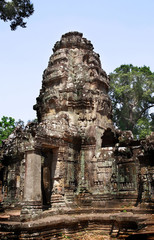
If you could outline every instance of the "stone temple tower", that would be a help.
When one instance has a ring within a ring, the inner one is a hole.
[[[53,50],[54,54],[50,58],[48,66],[43,75],[42,89],[41,89],[39,97],[37,99],[37,104],[33,107],[37,112],[38,120],[42,123],[46,122],[50,127],[54,126],[54,130],[63,138],[70,141],[76,138],[82,138],[82,144],[92,144],[101,147],[102,142],[101,137],[106,129],[113,129],[111,118],[111,103],[108,96],[109,82],[109,78],[101,66],[99,55],[94,52],[91,42],[81,36],[83,34],[76,32],[71,32],[62,36],[61,40],[55,44]]]
[[[43,136],[47,143],[44,145],[45,151],[51,149],[54,154],[58,148],[63,146],[63,152],[67,157],[63,157],[64,161],[61,160],[56,163],[54,177],[51,188],[52,188],[51,205],[53,206],[56,201],[53,196],[59,194],[59,199],[67,200],[67,194],[69,199],[74,197],[74,192],[79,193],[83,191],[89,195],[89,191],[97,191],[99,174],[98,174],[96,164],[98,152],[102,145],[109,146],[115,142],[114,137],[115,133],[111,119],[111,103],[108,96],[109,82],[109,78],[101,66],[99,55],[94,52],[91,42],[84,38],[81,33],[75,32],[71,32],[62,36],[61,40],[54,45],[53,54],[50,58],[48,66],[43,75],[42,88],[36,104],[34,108],[37,112],[38,119],[40,127],[41,139]],[[48,157],[45,163],[44,177],[47,178],[46,172],[50,172],[49,168],[51,163]],[[47,139],[49,138],[55,139],[54,147]],[[102,136],[106,130],[106,142],[103,142]],[[66,196],[63,198],[62,190],[65,189]],[[108,135],[113,137],[108,139]],[[55,188],[62,191],[55,190]]]
[[[40,216],[44,210],[55,211],[72,209],[77,208],[88,209],[95,209],[118,208],[128,202],[133,206],[137,206],[142,202],[141,207],[151,207],[153,196],[153,183],[154,169],[152,164],[153,144],[154,140],[152,135],[145,140],[140,141],[134,140],[131,131],[124,132],[115,129],[112,122],[111,103],[108,95],[109,85],[109,78],[101,66],[99,55],[93,51],[93,44],[77,32],[69,32],[62,36],[60,40],[55,45],[47,67],[43,74],[42,87],[38,98],[34,107],[37,113],[38,121],[27,125],[25,129],[17,127],[12,135],[5,141],[0,149],[0,158],[1,162],[0,169],[1,176],[0,181],[3,182],[3,191],[2,195],[3,205],[6,208],[13,205],[21,209],[21,219],[26,220]]]

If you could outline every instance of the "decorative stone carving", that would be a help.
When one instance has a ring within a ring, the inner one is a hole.
[[[50,209],[56,211],[60,209],[84,207],[105,209],[106,207],[115,208],[129,201],[132,206],[137,206],[141,208],[147,206],[151,207],[153,199],[153,185],[154,168],[152,162],[152,156],[154,148],[154,134],[141,141],[134,140],[131,132],[116,130],[112,122],[111,102],[108,95],[109,83],[109,78],[101,66],[99,55],[93,51],[93,45],[78,32],[71,32],[62,36],[61,40],[56,43],[53,49],[53,55],[50,57],[47,69],[43,72],[42,88],[34,106],[37,113],[38,123],[31,123],[27,125],[25,129],[17,128],[2,145],[0,155],[2,163],[0,169],[2,176],[0,182],[3,187],[0,186],[1,196],[4,207],[15,207],[22,208],[21,215],[22,220],[39,217],[44,209]]]

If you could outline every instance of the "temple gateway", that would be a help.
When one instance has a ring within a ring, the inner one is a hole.
[[[128,236],[133,233],[142,233],[147,227],[152,226],[151,220],[154,195],[154,170],[152,158],[154,151],[154,133],[143,140],[134,140],[131,131],[122,131],[115,129],[112,120],[112,114],[111,103],[108,93],[110,81],[109,77],[101,66],[99,55],[93,51],[93,46],[80,32],[69,32],[62,36],[60,41],[56,42],[47,67],[43,74],[42,87],[33,109],[37,112],[37,122],[30,123],[23,129],[17,126],[14,132],[4,141],[0,150],[0,184],[1,216],[0,231],[4,239],[60,239],[60,231],[66,234],[74,233],[82,229],[99,228],[112,236],[121,237]],[[18,211],[19,215],[8,215],[7,221],[3,219],[4,211]],[[59,221],[56,226],[55,219],[59,215]],[[151,227],[149,231],[146,236],[151,236]]]

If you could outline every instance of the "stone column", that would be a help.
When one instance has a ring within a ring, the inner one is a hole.
[[[91,162],[92,158],[94,154],[95,146],[91,145],[83,145],[81,146],[80,159],[80,169],[79,178],[78,191],[81,192],[86,189],[87,191],[91,186],[91,179],[90,179],[92,176]]]
[[[52,169],[52,186],[51,203],[51,208],[55,208],[54,209],[58,208],[62,208],[66,206],[65,200],[64,197],[64,167],[65,155],[67,150],[67,146],[63,145],[57,149],[53,149]]]
[[[88,145],[83,145],[81,146],[80,157],[80,168],[79,177],[77,193],[78,199],[78,205],[79,203],[81,207],[85,206],[90,207],[92,202],[92,195],[90,191],[90,177],[91,172],[89,166],[90,160],[91,162],[92,154],[90,154],[90,146]]]
[[[33,218],[37,215],[42,211],[42,202],[41,183],[41,155],[34,151],[27,151],[25,155],[26,162],[25,169],[25,173],[24,192],[24,198],[23,205],[21,213],[21,220],[27,220],[31,218]]]

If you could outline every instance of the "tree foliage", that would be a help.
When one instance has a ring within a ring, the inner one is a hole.
[[[0,19],[6,22],[9,21],[10,21],[10,24],[11,30],[16,30],[17,26],[20,26],[24,28],[26,27],[26,23],[24,20],[24,18],[27,18],[33,14],[34,10],[33,4],[32,4],[30,0],[11,0],[13,1],[0,0]]]
[[[154,128],[154,114],[150,114],[150,110],[154,107],[154,73],[151,72],[149,67],[144,66],[142,67],[138,67],[131,65],[122,65],[114,70],[114,72],[110,74],[110,92],[109,92],[113,106],[113,120],[115,124],[119,129],[124,130],[131,130],[135,136],[142,138],[149,134]]]
[[[7,139],[10,134],[12,133],[15,128],[15,119],[11,117],[8,117],[4,116],[1,118],[0,125],[0,146],[2,142],[2,140]]]
[[[15,119],[11,117],[3,116],[0,121],[0,146],[2,142],[2,141],[8,138],[11,133],[13,132],[16,127],[20,127],[20,128],[24,129],[25,125],[24,127],[24,122],[20,119],[17,121],[15,121]]]

